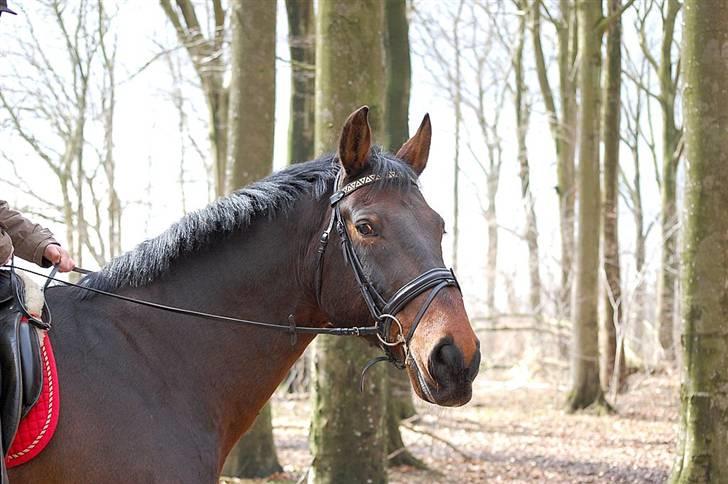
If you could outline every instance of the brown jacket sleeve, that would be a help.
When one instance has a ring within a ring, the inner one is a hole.
[[[24,259],[45,267],[50,266],[50,262],[43,258],[44,249],[50,244],[58,244],[49,230],[31,222],[25,218],[18,212],[9,208],[7,202],[0,200],[0,265],[11,255],[14,246],[16,255]]]

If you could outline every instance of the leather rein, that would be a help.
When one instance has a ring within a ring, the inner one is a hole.
[[[373,285],[365,273],[361,260],[354,249],[339,207],[339,202],[358,189],[383,179],[400,177],[394,171],[383,175],[370,175],[362,177],[336,189],[341,183],[343,170],[337,175],[334,194],[330,198],[331,218],[319,241],[315,286],[317,300],[320,305],[323,268],[323,257],[332,231],[335,227],[340,238],[345,260],[352,268],[359,288],[370,313],[374,321],[374,325],[366,326],[316,328],[296,325],[293,314],[289,315],[288,324],[272,323],[225,316],[171,306],[109,292],[56,278],[57,266],[48,275],[29,269],[16,266],[12,263],[4,266],[12,272],[18,269],[47,279],[44,291],[52,281],[93,293],[147,307],[198,318],[282,331],[290,334],[292,345],[296,343],[297,334],[304,334],[340,336],[375,336],[385,354],[368,362],[362,372],[362,383],[364,374],[372,365],[380,361],[389,361],[402,370],[411,360],[409,343],[418,325],[438,292],[448,286],[460,287],[452,270],[442,267],[429,269],[402,286],[387,301]],[[429,289],[429,294],[418,311],[406,335],[402,324],[395,315],[415,298]],[[393,348],[402,345],[405,357],[401,360],[394,355]],[[93,272],[75,267],[72,271],[87,275]],[[43,329],[50,329],[51,321],[43,323]],[[394,323],[397,333],[391,341]]]

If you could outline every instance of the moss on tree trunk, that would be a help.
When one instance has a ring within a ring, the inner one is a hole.
[[[309,473],[309,483],[386,483],[385,373],[383,365],[377,365],[368,372],[363,394],[357,388],[359,373],[368,360],[379,353],[359,339],[318,336],[314,359],[314,380],[313,413],[310,436],[314,460]],[[377,139],[381,139],[384,117],[385,64],[383,49],[383,3],[379,0],[320,0],[318,4],[316,54],[316,152],[330,151],[336,147],[341,127],[349,114],[365,103],[370,107],[369,118]]]
[[[728,37],[728,6],[719,1],[687,0],[685,4],[683,59],[685,82],[683,106],[686,130],[687,163],[685,204],[686,214],[682,264],[684,381],[682,387],[679,450],[671,479],[672,483],[728,483],[728,324],[728,211],[728,135],[728,118],[721,100],[728,98],[728,65],[725,60]]]

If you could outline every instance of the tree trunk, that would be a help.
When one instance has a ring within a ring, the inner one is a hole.
[[[603,266],[606,277],[604,303],[602,360],[601,365],[601,382],[606,389],[612,384],[616,366],[617,375],[613,392],[619,390],[624,383],[626,372],[623,348],[623,323],[618,227],[618,189],[621,98],[621,19],[618,18],[612,22],[607,35],[605,80],[603,113],[604,119],[604,202],[602,216],[603,242]],[[608,15],[619,12],[622,0],[608,0]]]
[[[571,294],[575,243],[574,230],[576,191],[574,162],[575,158],[576,118],[577,109],[576,98],[576,84],[573,79],[578,42],[577,21],[576,10],[572,0],[560,0],[560,13],[559,26],[557,30],[558,52],[560,113],[557,107],[549,80],[540,34],[542,0],[533,0],[531,11],[532,17],[532,34],[536,64],[537,77],[548,115],[551,134],[554,141],[557,163],[557,194],[559,201],[559,208],[561,243],[561,267],[560,312],[566,320],[571,317]]]
[[[192,0],[177,0],[174,7],[170,0],[160,0],[160,4],[166,16],[175,29],[178,39],[187,51],[198,75],[207,104],[209,121],[209,136],[213,160],[213,176],[216,196],[223,196],[226,192],[226,181],[228,154],[228,91],[223,85],[223,76],[226,68],[223,52],[223,43],[225,36],[225,12],[220,2],[213,1],[214,31],[210,38],[204,38]]]
[[[642,206],[641,181],[641,175],[639,164],[638,145],[636,145],[634,170],[635,169],[633,185],[634,191],[632,198],[633,210],[633,216],[635,227],[635,270],[638,278],[631,304],[632,308],[631,322],[634,326],[634,338],[637,343],[638,352],[643,358],[645,353],[644,328],[645,283],[643,273],[646,255],[646,236],[644,226],[644,214]]]
[[[231,6],[232,55],[229,113],[230,163],[232,167],[231,189],[237,189],[268,175],[272,170],[275,109],[275,40],[276,2],[249,0],[235,0]],[[277,458],[272,431],[270,403],[261,412],[251,428],[230,452],[225,468],[229,475],[237,477],[257,477],[266,476],[282,470]]]
[[[275,60],[276,2],[252,0],[237,0],[232,4],[231,15],[231,28],[232,32],[230,97],[229,126],[230,160],[233,165],[232,170],[231,188],[236,189],[267,176],[272,171],[275,110]]]
[[[360,370],[369,359],[379,353],[357,338],[342,338],[318,336],[314,367],[314,388],[311,442],[314,459],[309,475],[309,482],[318,484],[343,482],[352,483],[366,482],[381,483],[387,480],[385,461],[386,454],[385,397],[385,368],[380,364],[368,371],[363,394],[357,390],[357,380]],[[369,117],[375,132],[381,140],[384,117],[385,63],[383,50],[383,3],[379,0],[320,0],[318,4],[316,56],[316,152],[330,151],[336,146],[339,130],[349,113],[362,104],[370,105]]]
[[[461,125],[462,123],[462,88],[461,59],[459,30],[464,0],[460,0],[456,16],[455,16],[452,30],[455,54],[455,79],[453,97],[452,96],[455,118],[455,139],[453,173],[453,218],[452,241],[452,267],[457,273],[458,267],[459,239],[460,235],[459,224],[459,213],[460,209],[459,190],[460,158]]]
[[[407,17],[407,0],[387,0],[383,3],[386,26],[385,38],[386,82],[385,113],[385,148],[394,153],[409,139],[408,113],[409,109],[411,68],[410,63],[409,25]],[[423,463],[414,457],[404,446],[399,426],[401,420],[415,415],[411,386],[407,373],[389,365],[388,374],[386,418],[387,432],[387,454],[393,456],[387,460],[390,466],[407,465],[423,467]]]
[[[273,440],[271,404],[267,403],[257,417],[253,425],[239,441],[229,455],[224,465],[222,475],[227,477],[248,478],[266,477],[270,475],[283,470],[278,461]]]
[[[683,57],[685,81],[683,108],[686,130],[687,163],[685,207],[686,213],[682,263],[683,301],[682,309],[684,366],[678,455],[671,478],[672,483],[711,483],[728,482],[728,397],[725,390],[728,386],[728,287],[725,280],[728,269],[728,216],[726,209],[728,202],[728,147],[728,121],[723,104],[717,101],[728,97],[728,65],[725,61],[725,47],[728,43],[728,7],[720,2],[707,2],[703,0],[685,0]]]
[[[580,58],[579,85],[581,96],[578,185],[579,196],[577,253],[575,279],[572,360],[571,364],[572,384],[567,407],[572,411],[588,407],[594,403],[601,404],[604,399],[599,377],[598,318],[597,309],[598,291],[600,191],[599,170],[599,74],[601,63],[601,35],[595,27],[601,18],[601,3],[590,0],[578,0]]]
[[[289,162],[294,163],[314,159],[315,87],[315,21],[313,0],[286,0],[286,7],[288,19],[289,31],[288,37],[291,62],[291,92],[288,143]]]
[[[487,178],[488,190],[488,205],[485,212],[485,216],[488,236],[487,241],[486,264],[486,294],[485,307],[489,314],[496,314],[495,297],[495,293],[497,274],[498,234],[496,203],[497,180],[493,180],[499,175],[494,175],[490,172]]]
[[[409,139],[409,129],[408,122],[411,76],[410,46],[409,39],[409,25],[407,17],[407,0],[384,0],[386,28],[385,41],[386,63],[386,86],[385,133],[384,146],[394,153]]]
[[[676,126],[675,115],[675,100],[677,92],[676,80],[673,76],[672,47],[676,20],[681,5],[679,0],[668,0],[666,16],[663,22],[663,36],[661,46],[661,58],[658,73],[660,85],[660,104],[663,116],[662,142],[663,152],[662,156],[663,168],[661,188],[661,221],[662,251],[658,287],[657,318],[659,341],[665,352],[666,359],[673,360],[675,355],[674,340],[675,300],[675,286],[678,267],[676,246],[678,222],[676,200],[677,167],[679,159],[678,146],[681,133]]]
[[[541,310],[541,286],[539,262],[538,232],[533,197],[530,187],[530,171],[526,141],[530,114],[530,108],[527,103],[528,89],[525,82],[525,76],[523,57],[526,35],[527,16],[523,15],[519,19],[519,27],[516,48],[513,60],[515,79],[515,99],[517,146],[518,151],[519,173],[521,184],[521,196],[526,217],[526,224],[525,237],[528,248],[528,252],[530,283],[529,308],[531,312],[535,313]],[[528,11],[527,0],[519,0],[518,7],[520,11]]]

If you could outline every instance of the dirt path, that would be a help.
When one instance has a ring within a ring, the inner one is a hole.
[[[676,377],[633,375],[630,380],[630,391],[618,399],[618,415],[602,416],[591,414],[567,415],[562,410],[565,390],[542,384],[519,384],[513,380],[497,380],[486,372],[478,378],[473,400],[466,408],[444,409],[423,404],[417,406],[421,417],[413,426],[417,431],[403,429],[403,437],[410,450],[431,468],[442,474],[400,467],[390,471],[390,483],[424,482],[587,483],[643,483],[664,482],[668,475],[675,448],[677,397]],[[311,460],[307,443],[309,408],[308,398],[286,399],[277,398],[274,404],[274,427],[279,456],[286,472],[263,482],[296,482],[306,470]],[[444,442],[433,439],[428,433],[436,435],[456,447],[457,451]],[[229,482],[257,482],[233,480]]]

